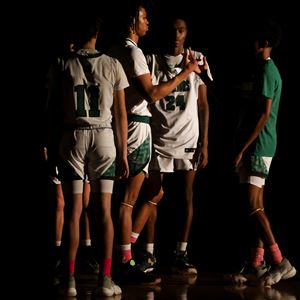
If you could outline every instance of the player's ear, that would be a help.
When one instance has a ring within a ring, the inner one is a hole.
[[[130,31],[133,33],[135,33],[135,27],[136,21],[135,17],[131,17],[130,22]]]

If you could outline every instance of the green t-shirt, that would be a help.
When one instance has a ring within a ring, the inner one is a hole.
[[[272,59],[267,59],[265,63],[262,68],[261,79],[261,84],[257,84],[258,90],[256,91],[258,96],[259,95],[272,99],[272,103],[270,115],[267,123],[263,129],[260,133],[255,143],[254,155],[263,156],[273,157],[275,153],[277,144],[277,132],[276,128],[278,112],[281,95],[282,87],[282,80],[279,72],[277,67]],[[261,101],[264,98],[260,97]]]

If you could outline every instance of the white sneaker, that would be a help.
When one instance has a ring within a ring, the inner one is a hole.
[[[297,272],[295,268],[292,266],[287,258],[284,258],[280,264],[272,265],[269,271],[264,277],[264,284],[265,286],[269,286],[273,285],[277,283],[282,279],[288,279],[296,275]]]
[[[98,296],[107,296],[120,295],[122,292],[121,288],[113,282],[113,280],[105,275],[104,274],[100,280],[99,285],[99,286],[95,291],[95,295]]]
[[[73,274],[71,274],[67,280],[64,286],[59,292],[61,296],[74,297],[77,295],[76,285],[75,278]]]
[[[230,275],[231,281],[232,279],[235,284],[239,284],[241,285],[245,283],[250,281],[252,282],[256,282],[260,280],[265,274],[268,270],[268,268],[264,261],[259,267],[253,267],[248,263],[245,264],[245,265],[239,273],[234,274]]]

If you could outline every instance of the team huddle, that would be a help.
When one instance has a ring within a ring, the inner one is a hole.
[[[197,269],[190,261],[187,254],[189,237],[193,216],[193,191],[196,172],[206,167],[208,163],[208,141],[209,109],[207,93],[207,82],[213,79],[206,57],[201,53],[185,46],[186,36],[188,32],[187,19],[175,15],[168,25],[168,33],[162,52],[145,55],[138,45],[139,39],[148,32],[147,6],[136,2],[126,13],[125,32],[123,42],[109,49],[105,55],[97,49],[97,40],[101,30],[101,20],[97,17],[90,16],[77,22],[67,54],[57,59],[48,72],[47,128],[46,149],[50,175],[59,195],[65,199],[67,215],[67,243],[63,274],[56,282],[63,294],[76,297],[77,254],[81,237],[81,218],[88,206],[92,205],[94,217],[93,228],[100,247],[93,262],[93,271],[99,275],[95,295],[110,296],[121,294],[121,284],[160,284],[162,278],[156,271],[157,265],[154,248],[157,205],[163,197],[163,180],[165,174],[179,171],[184,174],[183,219],[172,261],[172,272],[190,276],[197,276]],[[262,54],[265,63],[261,69],[266,78],[275,78],[271,83],[268,79],[256,86],[260,96],[259,100],[265,104],[268,116],[256,122],[262,126],[254,126],[252,135],[242,143],[235,161],[241,180],[249,191],[248,198],[251,210],[248,215],[259,224],[267,224],[268,220],[263,208],[263,185],[268,172],[261,173],[262,166],[268,170],[276,147],[273,137],[271,147],[267,136],[276,137],[275,126],[281,91],[281,80],[279,72],[269,55],[275,41],[263,36],[258,36],[256,52]],[[272,285],[283,279],[288,279],[296,274],[296,270],[281,253],[269,225],[262,225],[252,249],[249,264],[241,272],[232,275],[233,281],[240,284],[253,279],[263,281],[265,285]],[[139,253],[134,253],[133,248],[145,226],[147,231],[144,247]],[[118,198],[118,213],[115,221],[111,215],[112,201],[116,189]],[[56,238],[56,248],[61,246],[62,220]],[[89,203],[84,201],[84,188],[90,186]],[[144,197],[141,205],[135,206],[142,189]],[[270,264],[265,264],[264,249],[270,254]],[[85,224],[89,228],[89,222],[87,218]]]

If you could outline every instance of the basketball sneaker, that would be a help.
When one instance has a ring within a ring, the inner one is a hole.
[[[109,277],[105,275],[101,275],[103,276],[100,276],[99,285],[100,286],[96,289],[94,294],[97,296],[105,296],[109,297],[115,295],[120,295],[122,292],[121,288],[113,282],[113,280]]]
[[[265,286],[269,286],[273,285],[277,283],[282,279],[287,279],[291,278],[296,275],[297,271],[296,271],[295,267],[293,267],[287,258],[283,258],[282,262],[278,264],[274,265],[271,265],[271,266],[268,273],[267,272],[263,279]]]
[[[63,285],[62,289],[59,290],[59,293],[61,296],[74,297],[77,295],[76,284],[74,274],[70,274],[66,279],[66,280]]]
[[[142,251],[139,258],[138,257],[137,265],[140,270],[145,273],[152,272],[156,266],[156,260],[155,256],[151,253],[147,251]]]
[[[155,285],[160,283],[161,282],[161,278],[151,273],[146,273],[140,270],[133,259],[131,259],[131,260],[125,263],[123,263],[119,264],[114,275],[117,281],[123,284],[136,284],[151,285]]]
[[[197,270],[194,265],[189,262],[189,259],[186,251],[175,251],[174,255],[173,264],[171,268],[172,272],[176,274],[189,275],[197,275]]]
[[[249,263],[245,263],[244,267],[241,270],[241,271],[235,274],[232,274],[229,276],[234,283],[237,284],[241,285],[247,282],[256,282],[260,280],[261,280],[268,270],[268,267],[264,261],[260,266],[256,267],[254,267]]]

